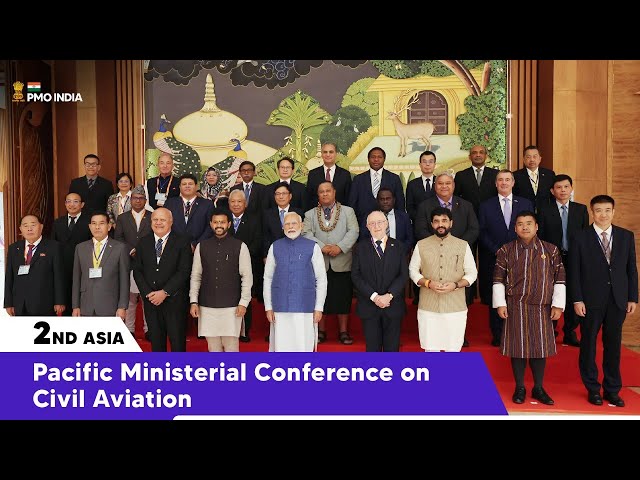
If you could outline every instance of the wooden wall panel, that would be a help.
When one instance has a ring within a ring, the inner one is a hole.
[[[522,166],[522,150],[528,145],[536,143],[537,135],[537,103],[538,69],[536,60],[514,60],[509,62],[510,110],[511,117],[508,124],[509,152],[508,164],[510,169],[515,170]]]

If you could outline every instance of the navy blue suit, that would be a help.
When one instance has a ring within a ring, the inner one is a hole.
[[[602,384],[605,393],[617,394],[622,386],[620,371],[620,360],[623,323],[626,317],[627,302],[638,302],[638,276],[635,249],[634,232],[612,225],[610,264],[606,259],[601,246],[600,239],[592,225],[579,232],[574,238],[569,251],[569,260],[572,270],[569,285],[574,302],[584,302],[586,309],[586,315],[581,322],[581,330],[579,366],[583,383],[588,391],[596,393],[600,391],[596,361],[596,348],[598,333],[602,327],[603,357],[603,370],[604,376]]]
[[[182,196],[168,198],[163,206],[172,211],[173,219],[172,231],[189,237],[193,248],[201,241],[213,236],[213,232],[210,227],[210,220],[213,209],[213,204],[211,200],[196,196],[192,201],[188,222],[185,222],[184,211],[184,205]]]
[[[394,208],[394,213],[396,224],[395,238],[403,243],[408,251],[412,249],[414,245],[414,241],[413,228],[409,216],[406,212]],[[359,241],[370,240],[371,236],[366,224],[366,217],[360,224],[360,232]]]
[[[353,208],[357,216],[358,222],[366,221],[366,216],[373,211],[378,209],[377,199],[373,196],[371,181],[370,168],[368,170],[356,176],[353,180],[349,197],[348,205]],[[383,168],[382,172],[380,188],[387,187],[391,189],[395,197],[395,208],[401,210],[405,210],[405,199],[401,180],[398,175]]]

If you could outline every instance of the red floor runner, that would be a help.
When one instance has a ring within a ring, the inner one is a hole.
[[[622,347],[621,368],[624,387],[620,394],[627,404],[624,408],[617,408],[606,404],[599,407],[589,404],[578,370],[578,347],[562,346],[562,319],[559,323],[558,354],[547,360],[544,385],[546,390],[555,401],[555,406],[546,406],[533,401],[529,395],[533,383],[529,368],[526,373],[527,401],[519,406],[511,401],[514,385],[509,358],[499,353],[499,349],[490,345],[491,337],[488,324],[488,307],[479,303],[470,306],[466,334],[471,346],[462,350],[481,352],[507,410],[512,413],[585,414],[603,414],[640,415],[640,395],[625,387],[640,387],[640,354]],[[350,332],[354,339],[353,345],[342,345],[337,339],[338,331],[336,317],[329,317],[327,327],[328,340],[317,348],[319,352],[365,352],[360,319],[354,314],[355,302],[350,321]],[[268,331],[268,325],[264,313],[263,305],[253,300],[253,325],[250,332],[251,342],[239,344],[242,352],[268,352],[268,345],[264,338]],[[407,313],[404,318],[400,351],[413,352],[421,351],[418,338],[416,314],[417,307],[407,300]],[[187,350],[197,352],[207,351],[206,340],[197,338],[194,320],[189,320]],[[143,339],[141,311],[139,307],[137,327],[138,341],[143,351],[150,351],[150,343]],[[598,348],[597,361],[601,370],[602,348]]]

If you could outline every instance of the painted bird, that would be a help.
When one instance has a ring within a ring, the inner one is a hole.
[[[168,130],[167,125],[172,122],[167,119],[165,114],[162,114],[158,131],[154,133],[153,138],[154,145],[162,152],[171,154],[174,162],[174,175],[179,176],[186,174],[192,174],[199,178],[201,174],[201,164],[199,154],[191,147],[179,141],[174,138],[172,132]]]

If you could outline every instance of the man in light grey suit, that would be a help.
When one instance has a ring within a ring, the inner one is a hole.
[[[114,239],[126,243],[130,258],[131,266],[133,266],[133,260],[136,254],[136,246],[139,240],[146,235],[152,233],[150,218],[152,214],[145,209],[147,201],[145,189],[143,185],[139,185],[132,189],[131,198],[131,210],[118,215],[115,230]],[[131,271],[130,278],[130,286],[129,303],[125,323],[134,338],[135,338],[135,332],[136,314],[137,306],[140,296],[139,290],[133,276],[133,271]],[[150,336],[143,307],[143,329],[146,339],[150,342]]]
[[[129,254],[126,244],[107,237],[110,227],[108,215],[104,212],[93,212],[89,225],[93,238],[76,246],[74,260],[72,294],[72,316],[118,316],[124,320],[129,302],[130,265]]]
[[[324,315],[319,324],[318,341],[320,343],[326,340],[326,315],[337,314],[339,329],[339,341],[346,345],[352,344],[353,340],[348,331],[348,323],[353,293],[351,277],[352,255],[352,249],[359,236],[359,226],[355,212],[352,208],[336,202],[336,190],[331,182],[323,182],[318,187],[319,205],[306,212],[305,216],[303,233],[305,237],[316,242],[322,251],[327,272],[328,289],[323,311]]]

